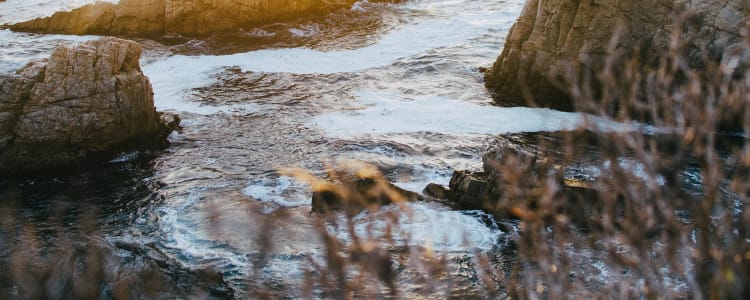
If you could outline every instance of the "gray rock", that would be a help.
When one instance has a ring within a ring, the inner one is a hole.
[[[627,1],[605,0],[528,0],[519,18],[507,36],[504,49],[486,76],[486,86],[494,92],[495,101],[501,104],[520,104],[531,98],[536,104],[570,110],[574,108],[569,91],[558,84],[561,78],[579,78],[585,69],[595,74],[602,68],[604,58],[611,53],[640,56],[643,66],[656,64],[660,56],[668,55],[674,29],[680,28],[682,33],[679,39],[685,42],[684,55],[692,66],[699,67],[704,63],[702,48],[706,49],[709,60],[727,63],[733,60],[740,61],[737,70],[744,70],[749,51],[742,32],[745,27],[747,11],[742,0],[645,0]]]
[[[140,71],[139,60],[141,49],[138,43],[114,38],[105,38],[71,47],[61,47],[56,49],[49,59],[30,63],[12,75],[0,75],[0,174],[9,174],[70,165],[88,157],[129,149],[166,143],[166,137],[179,122],[177,117],[170,118],[157,113],[154,107],[152,88],[148,78]]]
[[[511,148],[489,150],[483,157],[484,172],[454,171],[444,203],[458,210],[481,210],[500,218],[531,218],[544,204],[542,199],[556,199],[565,203],[558,203],[554,209],[568,216],[579,225],[586,225],[588,219],[599,204],[597,191],[593,189],[585,182],[573,179],[563,178],[559,168],[531,153]],[[549,186],[549,179],[554,180],[554,185]]]

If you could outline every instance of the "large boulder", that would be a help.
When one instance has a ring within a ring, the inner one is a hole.
[[[746,61],[748,50],[742,33],[747,15],[743,0],[710,1],[706,0],[642,0],[628,1],[606,0],[528,0],[519,18],[510,31],[501,54],[486,75],[486,85],[494,94],[495,101],[501,104],[521,104],[532,98],[537,104],[569,110],[574,108],[569,92],[564,85],[558,84],[562,78],[580,78],[584,71],[596,74],[602,67],[605,58],[615,52],[626,56],[637,55],[644,66],[656,64],[659,56],[672,55],[669,50],[672,34],[681,31],[679,37],[685,44],[683,54],[692,66],[700,67],[706,58],[718,63],[738,58],[742,62]]]
[[[0,75],[0,175],[57,167],[64,167],[88,157],[103,154],[111,154],[120,150],[166,144],[166,137],[180,121],[174,117],[163,116],[155,111],[151,84],[138,65],[142,47],[137,43],[115,38],[105,38],[71,47],[61,47],[56,49],[49,59],[30,63],[13,74]]]
[[[98,2],[66,12],[59,12],[49,16],[7,26],[16,31],[69,34],[91,34],[129,36],[174,35],[202,36],[216,32],[231,31],[244,27],[296,18],[301,16],[325,12],[352,5],[357,0],[247,0],[243,1],[225,0],[122,0],[118,3]]]

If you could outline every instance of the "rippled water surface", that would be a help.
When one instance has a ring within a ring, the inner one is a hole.
[[[360,1],[350,9],[334,12],[322,19],[299,20],[215,36],[205,40],[157,41],[139,40],[146,47],[141,65],[153,84],[157,109],[179,113],[183,120],[183,130],[170,136],[172,146],[160,153],[128,153],[89,172],[44,178],[5,180],[0,194],[11,200],[4,209],[19,215],[2,229],[9,237],[26,226],[41,243],[94,239],[125,267],[165,269],[170,276],[164,281],[187,285],[201,277],[201,270],[217,270],[221,284],[206,284],[205,292],[218,297],[240,293],[257,284],[244,279],[261,271],[262,285],[294,298],[298,291],[284,289],[302,282],[304,268],[321,257],[323,249],[315,229],[318,217],[310,214],[310,187],[276,171],[283,168],[302,168],[323,177],[327,167],[350,159],[377,165],[391,181],[404,188],[419,192],[427,182],[447,183],[454,169],[480,169],[482,153],[493,144],[498,134],[571,129],[585,121],[582,115],[545,109],[492,107],[479,68],[490,66],[501,50],[504,37],[522,8],[523,0],[492,1],[474,0],[416,0],[395,4],[379,4]],[[504,232],[477,212],[456,212],[436,204],[410,204],[399,220],[396,240],[414,246],[429,246],[462,262],[476,251],[495,251]],[[77,43],[94,37],[23,34],[2,30],[0,34],[0,72],[11,72],[32,59],[46,57],[56,45]],[[16,22],[94,1],[9,1],[0,4],[0,23]],[[364,213],[354,219],[361,226],[380,222],[377,213]],[[275,247],[268,249],[260,242],[267,233],[272,233]],[[89,231],[82,220],[91,214],[98,222]],[[49,222],[77,228],[68,230],[45,229]],[[12,248],[4,244],[5,260],[14,259]],[[257,257],[266,255],[267,262],[259,267]],[[457,271],[458,277],[471,277],[468,271]],[[191,293],[177,290],[166,293]]]

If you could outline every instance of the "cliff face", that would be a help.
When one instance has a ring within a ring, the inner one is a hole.
[[[566,90],[555,83],[563,76],[577,77],[585,67],[596,73],[608,53],[613,52],[639,56],[644,64],[654,63],[655,58],[668,52],[672,33],[678,28],[685,27],[680,38],[685,41],[685,54],[691,64],[701,65],[702,55],[701,47],[705,47],[709,59],[719,62],[746,55],[747,51],[741,31],[745,26],[747,12],[741,0],[644,0],[628,1],[606,0],[528,0],[520,16],[507,37],[503,51],[486,75],[486,86],[495,93],[495,101],[501,104],[521,104],[529,97],[539,104],[568,110],[573,108]],[[689,12],[693,15],[685,21],[679,17]]]
[[[67,12],[59,12],[49,17],[36,19],[8,26],[15,31],[49,33],[72,34],[126,35],[137,36],[162,35],[179,34],[193,36],[207,35],[213,32],[236,30],[241,27],[290,19],[304,15],[326,12],[336,8],[352,5],[356,0],[248,0],[242,1],[224,0],[122,0],[117,4],[99,2]]]
[[[72,47],[59,47],[47,61],[32,62],[12,75],[0,75],[0,175],[68,165],[90,155],[115,151],[144,143],[165,143],[167,134],[171,131],[155,110],[150,82],[141,72],[139,64],[141,48],[137,43],[113,38],[106,38]]]

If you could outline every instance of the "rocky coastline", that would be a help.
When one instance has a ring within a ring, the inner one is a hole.
[[[678,118],[657,110],[678,108],[685,111],[703,107],[712,100],[717,111],[715,124],[688,124],[688,126],[706,126],[707,131],[742,131],[743,112],[747,106],[729,97],[710,98],[699,95],[692,99],[682,96],[682,107],[669,101],[680,101],[680,95],[670,95],[670,90],[689,89],[680,77],[700,76],[704,93],[710,94],[709,90],[722,88],[712,85],[716,79],[702,76],[726,76],[726,82],[742,81],[746,74],[750,49],[746,41],[748,12],[744,1],[704,1],[672,0],[623,2],[619,1],[528,0],[506,38],[502,51],[490,69],[485,70],[485,85],[491,93],[496,104],[508,106],[542,106],[561,110],[609,114],[610,116],[650,123],[657,119]],[[538,166],[533,157],[508,148],[497,148],[484,153],[484,171],[455,171],[448,190],[438,191],[458,208],[481,209],[498,216],[524,217],[525,212],[516,209],[503,190],[509,187],[495,168],[508,156],[523,158],[524,165]],[[595,204],[596,192],[584,184],[559,177],[557,182],[564,199],[573,199],[575,212]],[[626,115],[620,112],[624,106],[636,104],[622,102],[650,96],[650,101],[660,102],[651,111],[643,112],[631,108]],[[655,74],[668,77],[656,92],[647,89]],[[672,137],[665,137],[659,147],[667,149],[679,149],[682,145]],[[544,178],[535,168],[521,175],[525,178]],[[643,89],[632,94],[614,95],[634,86]],[[639,80],[645,82],[625,83],[621,87],[612,81]],[[520,207],[535,207],[534,203],[525,203]],[[664,125],[662,119],[662,126],[685,126],[685,124]],[[719,136],[717,140],[721,143],[727,138]],[[626,77],[635,73],[642,75]],[[651,99],[662,96],[666,99]]]
[[[569,83],[602,71],[607,59],[617,56],[637,59],[638,69],[643,70],[657,66],[662,57],[675,54],[673,48],[678,48],[689,67],[699,69],[710,63],[720,64],[739,74],[746,68],[749,52],[745,39],[747,11],[742,0],[716,1],[663,0],[657,1],[591,1],[561,0],[551,1],[529,0],[507,36],[504,48],[492,67],[486,73],[485,84],[492,93],[496,103],[503,105],[525,105],[530,104],[567,110],[576,110],[573,93]]]
[[[160,147],[167,144],[166,136],[179,126],[179,118],[175,115],[162,114],[155,110],[151,84],[140,68],[139,61],[142,46],[134,42],[115,38],[103,38],[74,46],[57,48],[48,59],[31,62],[13,74],[0,74],[0,175],[13,175],[47,169],[72,166],[96,157],[109,157],[121,151]]]
[[[163,0],[152,1],[146,0],[122,0],[118,3],[98,2],[69,11],[56,13],[49,17],[35,19],[14,24],[6,24],[5,27],[15,31],[40,33],[71,34],[82,35],[86,34],[120,36],[162,37],[167,36],[205,36],[218,32],[236,31],[246,28],[288,20],[308,15],[324,14],[336,9],[350,7],[356,0],[279,0],[275,1],[259,0],[245,1]]]

